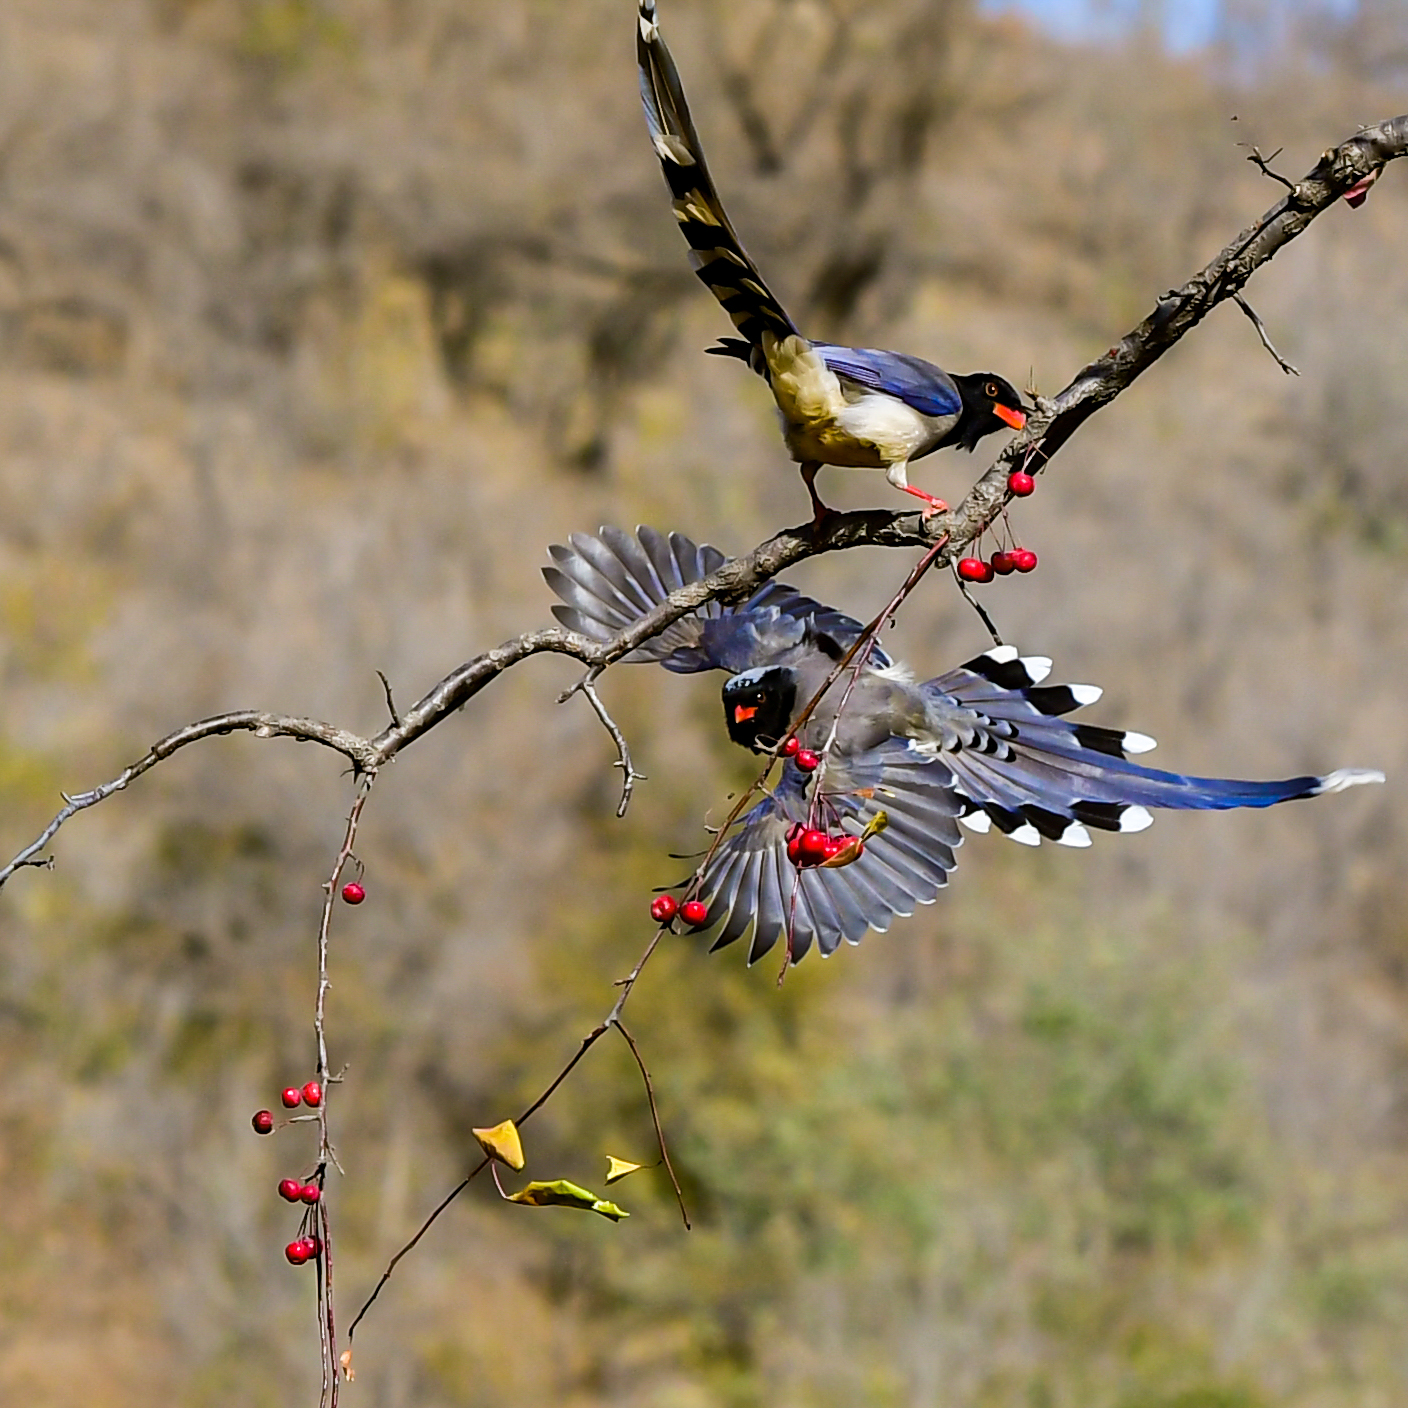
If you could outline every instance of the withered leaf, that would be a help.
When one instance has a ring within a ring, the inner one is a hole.
[[[526,1163],[518,1131],[512,1120],[506,1120],[491,1128],[473,1128],[472,1133],[488,1156],[497,1159],[515,1171],[521,1171]]]

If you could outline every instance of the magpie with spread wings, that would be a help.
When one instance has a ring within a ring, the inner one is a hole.
[[[794,963],[814,945],[825,955],[935,900],[955,866],[962,826],[977,832],[999,831],[1018,843],[1090,846],[1093,831],[1135,832],[1152,824],[1151,808],[1215,810],[1267,806],[1385,780],[1379,771],[1346,769],[1273,782],[1207,778],[1154,770],[1131,759],[1155,746],[1148,736],[1068,719],[1102,694],[1095,685],[1045,684],[1052,662],[1001,645],[925,682],[873,644],[847,696],[844,671],[803,725],[798,716],[864,630],[859,621],[771,580],[736,607],[711,601],[626,656],[626,662],[655,661],[674,673],[725,670],[722,698],[729,736],[752,751],[783,753],[782,779],[723,835],[706,863],[698,891],[719,949],[751,933],[750,964],[783,940]],[[722,552],[679,535],[605,527],[551,548],[545,579],[562,602],[552,608],[560,623],[597,641],[608,640],[685,584],[703,579],[725,562]],[[834,853],[805,853],[807,834],[828,838]]]

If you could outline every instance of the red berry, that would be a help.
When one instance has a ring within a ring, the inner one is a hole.
[[[815,829],[810,829],[804,833],[800,841],[800,849],[804,859],[817,859],[824,858],[828,838],[825,833]]]
[[[785,739],[781,744],[779,748],[779,752],[783,758],[787,758],[795,756],[798,752],[800,748],[800,743],[794,734]]]
[[[1032,551],[1025,549],[1016,549],[1009,555],[1017,571],[1023,573],[1028,573],[1034,570],[1038,563],[1037,555]]]
[[[302,1101],[304,1093],[297,1087],[290,1087],[283,1090],[281,1094],[281,1101],[285,1108],[296,1108]]]
[[[364,887],[358,882],[353,881],[345,884],[342,889],[341,894],[343,901],[350,905],[358,905],[364,901],[366,893]]]
[[[658,923],[667,923],[673,919],[678,909],[677,900],[672,896],[665,893],[654,898],[650,907],[651,918]]]
[[[321,1189],[315,1184],[310,1183],[301,1187],[298,1195],[302,1202],[309,1205],[317,1204],[322,1196]]]
[[[257,1112],[252,1118],[252,1127],[257,1134],[266,1135],[273,1132],[275,1121],[272,1112],[266,1109]]]
[[[789,859],[794,865],[799,863],[801,856],[802,839],[807,829],[800,823],[794,823],[789,829],[786,835],[786,852]]]
[[[318,1081],[310,1081],[302,1087],[302,1096],[307,1105],[315,1108],[320,1105],[323,1097],[323,1090]]]
[[[999,551],[992,554],[990,560],[990,566],[997,575],[1007,575],[1015,570],[1015,565],[1009,552]]]
[[[707,920],[708,914],[707,906],[699,900],[692,900],[685,903],[680,909],[680,913],[685,922],[692,926],[702,925]]]
[[[812,772],[820,765],[820,756],[811,750],[799,749],[794,758],[796,766],[804,772]]]
[[[1008,480],[1008,488],[1015,497],[1024,497],[1033,493],[1035,488],[1035,480],[1031,475],[1019,470],[1012,473]]]
[[[314,1248],[307,1238],[298,1238],[286,1246],[285,1255],[290,1264],[297,1266],[305,1264],[314,1254]]]
[[[278,1195],[286,1201],[295,1202],[299,1200],[303,1186],[297,1179],[285,1178],[278,1183]]]
[[[988,563],[978,558],[969,557],[960,560],[957,566],[958,575],[965,580],[977,582],[987,582],[993,580],[994,570]]]
[[[320,1256],[323,1250],[323,1245],[320,1238],[314,1235],[304,1239],[308,1247],[310,1257],[315,1257]]]

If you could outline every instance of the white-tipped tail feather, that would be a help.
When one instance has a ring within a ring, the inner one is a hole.
[[[1383,784],[1386,780],[1384,772],[1373,769],[1338,769],[1323,777],[1314,791],[1314,795],[1320,795],[1340,792],[1355,786],[1369,784]]]

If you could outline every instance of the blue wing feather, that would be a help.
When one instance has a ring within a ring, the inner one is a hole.
[[[814,348],[832,372],[866,387],[895,397],[922,414],[939,417],[958,414],[962,408],[962,401],[955,383],[941,368],[918,357],[877,349],[843,347],[824,343],[812,343]]]

